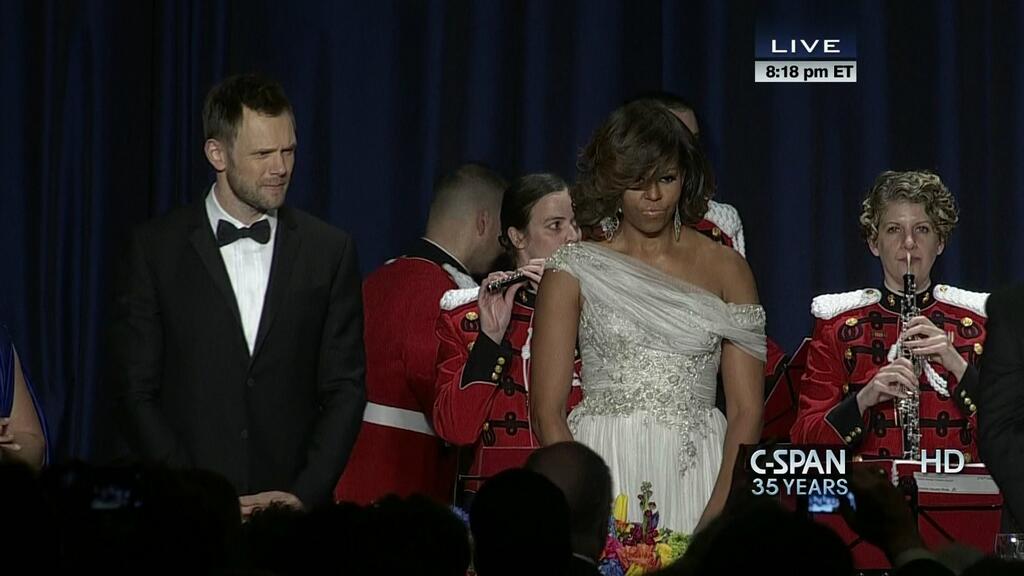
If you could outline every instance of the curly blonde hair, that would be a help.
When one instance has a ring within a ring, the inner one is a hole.
[[[621,206],[623,193],[628,189],[648,186],[658,170],[677,165],[682,179],[682,191],[678,205],[682,222],[691,226],[703,218],[714,191],[713,175],[699,144],[682,122],[665,106],[653,100],[646,99],[632,102],[614,111],[596,132],[579,156],[577,182],[571,191],[577,223],[583,227],[596,225],[603,218],[614,215]]]
[[[870,191],[862,203],[862,209],[859,219],[862,234],[866,241],[873,242],[878,238],[880,220],[886,208],[890,203],[903,201],[923,205],[926,213],[934,225],[941,241],[946,243],[959,219],[959,212],[955,198],[937,175],[929,171],[885,171],[877,177]]]

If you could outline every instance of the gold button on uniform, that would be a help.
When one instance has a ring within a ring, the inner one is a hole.
[[[849,385],[847,384],[843,384],[842,389],[843,393],[846,394],[849,392]]]
[[[966,396],[966,390],[961,390],[960,392],[960,396],[961,398],[965,398]]]
[[[496,373],[492,373],[491,378],[492,381],[496,381],[499,379],[499,375]]]
[[[854,455],[853,458],[853,462],[863,462],[863,457],[859,455]]]
[[[966,464],[970,464],[972,461],[972,457],[970,453],[964,453],[963,456]]]
[[[466,319],[470,321],[476,321],[479,317],[478,313],[474,311],[468,311],[466,315]]]
[[[475,344],[475,341],[472,341],[467,344],[467,350],[472,351]]]
[[[979,355],[983,355],[984,348],[982,344],[980,343],[974,343],[973,347],[975,354]]]
[[[845,358],[848,359],[852,359],[853,357],[853,352],[851,348],[847,348],[844,353]]]
[[[961,319],[961,324],[965,327],[969,327],[973,325],[973,319],[969,317],[965,317]]]
[[[504,357],[500,357],[497,359],[497,363],[499,366],[503,366],[506,362],[505,358]]]
[[[846,435],[845,437],[844,435],[844,440],[846,443],[850,443],[852,440],[852,439],[850,435]]]
[[[490,429],[490,425],[489,422],[485,422],[483,425],[483,430],[486,431]]]
[[[856,434],[860,434],[862,432],[862,428],[858,426],[859,427],[855,427],[854,431]]]
[[[852,317],[851,318],[847,318],[845,322],[846,326],[852,327],[857,325],[859,319]]]
[[[499,374],[503,371],[503,367],[499,365],[496,365],[494,368],[494,373]]]
[[[969,407],[969,410],[973,413],[977,411],[977,406],[973,404],[972,403]]]

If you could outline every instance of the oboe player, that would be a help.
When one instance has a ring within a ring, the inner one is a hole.
[[[931,271],[935,260],[943,251],[958,220],[958,210],[952,195],[935,173],[911,171],[881,173],[861,206],[860,227],[870,250],[882,262],[883,286],[816,297],[811,306],[816,321],[800,391],[799,410],[791,434],[794,443],[848,444],[862,458],[904,458],[905,436],[893,401],[917,393],[920,448],[930,450],[945,448],[961,450],[969,460],[976,461],[977,363],[984,351],[986,295],[932,282]],[[912,299],[918,313],[901,329],[905,273],[913,274],[917,290]],[[897,342],[911,355],[908,359],[896,346]],[[922,369],[915,373],[913,357]]]

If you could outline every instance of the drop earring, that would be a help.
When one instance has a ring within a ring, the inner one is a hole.
[[[674,235],[677,242],[680,239],[682,224],[679,208],[677,204],[675,211],[673,224],[674,230]]]
[[[600,226],[604,237],[604,241],[611,241],[620,226],[620,216],[622,212],[620,207],[613,216],[608,216],[600,220]]]

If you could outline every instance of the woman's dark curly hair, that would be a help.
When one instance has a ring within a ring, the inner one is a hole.
[[[683,224],[693,225],[704,217],[715,188],[712,171],[698,142],[681,121],[665,106],[653,100],[646,99],[631,102],[616,110],[595,133],[580,155],[577,164],[578,175],[576,184],[571,190],[577,222],[582,226],[594,226],[606,217],[614,215],[621,206],[622,194],[628,189],[642,189],[647,187],[660,171],[678,165],[682,182],[682,191],[678,206]]]

